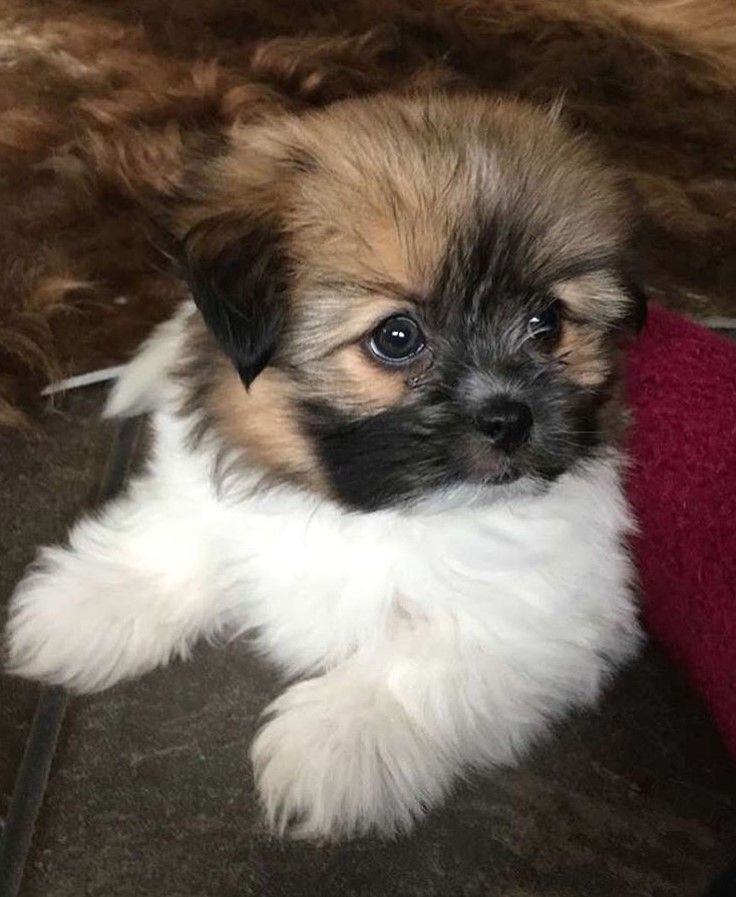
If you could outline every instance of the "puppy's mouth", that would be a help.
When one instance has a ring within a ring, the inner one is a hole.
[[[490,441],[481,436],[467,435],[460,440],[459,448],[460,464],[463,478],[470,482],[488,485],[505,485],[514,482],[519,479],[526,473],[519,453],[510,454],[494,447]]]

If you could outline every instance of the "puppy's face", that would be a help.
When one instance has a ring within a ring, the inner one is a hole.
[[[191,288],[209,331],[193,329],[185,373],[190,379],[190,409],[227,447],[242,450],[251,466],[331,495],[349,506],[366,510],[419,500],[436,491],[468,482],[497,486],[523,478],[550,482],[606,442],[620,334],[641,316],[640,299],[629,286],[626,269],[629,212],[612,176],[550,117],[522,105],[474,98],[380,98],[339,103],[321,112],[235,133],[227,151],[209,167],[195,200],[182,215],[184,256]]]

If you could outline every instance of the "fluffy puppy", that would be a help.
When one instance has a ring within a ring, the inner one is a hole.
[[[642,320],[642,297],[632,288],[628,268],[631,212],[613,175],[552,116],[506,100],[434,96],[348,100],[319,111],[238,130],[201,176],[177,215],[180,261],[194,300],[154,334],[117,383],[108,408],[113,415],[153,409],[154,446],[148,467],[121,498],[72,529],[68,547],[45,549],[13,597],[7,634],[11,670],[82,692],[101,689],[187,654],[198,637],[250,631],[265,655],[295,680],[272,705],[251,749],[256,781],[268,820],[277,831],[326,838],[403,831],[441,799],[464,770],[507,764],[562,711],[593,702],[612,671],[633,654],[639,638],[625,538],[632,525],[620,486],[618,368],[621,338]]]

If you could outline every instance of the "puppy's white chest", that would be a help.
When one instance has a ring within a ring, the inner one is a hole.
[[[314,669],[337,662],[372,640],[381,638],[396,591],[395,571],[398,551],[394,538],[393,521],[389,515],[353,516],[333,513],[332,509],[292,510],[281,514],[239,514],[239,531],[246,534],[242,540],[225,539],[226,598],[234,625],[255,630],[262,645],[276,661],[292,672]],[[407,562],[416,563],[416,558],[407,558]]]
[[[515,504],[470,508],[427,514],[348,514],[330,506],[300,507],[298,502],[269,510],[234,509],[224,537],[224,591],[228,616],[235,627],[255,630],[267,653],[290,672],[303,672],[333,665],[358,651],[381,645],[399,626],[460,626],[473,632],[475,641],[492,649],[533,641],[606,637],[608,613],[624,591],[628,564],[619,548],[622,519],[591,506],[588,484],[562,483],[548,496],[526,498]],[[591,519],[598,516],[597,531],[591,539]]]

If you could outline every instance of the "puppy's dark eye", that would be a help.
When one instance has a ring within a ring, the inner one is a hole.
[[[533,338],[539,338],[556,334],[559,329],[560,323],[560,311],[558,302],[554,302],[532,316],[528,321],[527,325],[529,336]]]
[[[373,331],[369,344],[370,351],[381,361],[393,364],[402,364],[415,358],[425,348],[425,338],[418,324],[411,318],[405,315],[394,315],[383,322]]]

